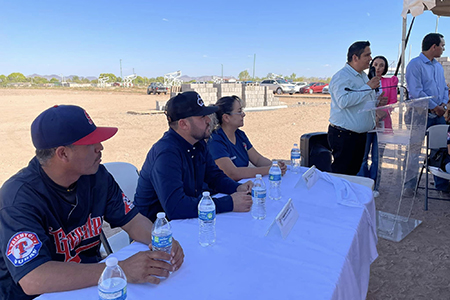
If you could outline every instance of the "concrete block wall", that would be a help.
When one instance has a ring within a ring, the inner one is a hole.
[[[231,96],[235,95],[242,99],[243,97],[242,93],[243,85],[239,83],[219,83],[221,84],[216,84],[212,85],[217,89],[217,99],[219,99],[226,96]]]
[[[448,57],[441,57],[435,59],[442,64],[444,70],[444,74],[446,81],[446,83],[450,83],[450,58]]]
[[[213,87],[213,83],[208,83],[204,84],[182,84],[181,88],[181,92],[192,91],[196,91],[201,96],[203,100],[206,105],[215,104],[217,100],[217,88]]]
[[[265,86],[264,87],[264,106],[276,106],[280,105],[279,100],[279,98],[275,97],[273,92],[269,87]]]
[[[181,87],[172,87],[170,97],[175,97],[179,92],[194,91],[200,94],[206,105],[215,104],[218,99],[222,97],[235,95],[240,97],[245,103],[247,107],[280,106],[279,98],[275,97],[273,91],[265,86],[261,86],[256,83],[245,84],[237,83],[225,83],[217,84],[207,83],[205,84],[182,84]],[[162,102],[159,106],[160,108],[164,105]]]
[[[265,87],[261,86],[258,85],[260,84],[247,84],[243,86],[242,100],[245,102],[246,107],[260,107],[265,106]]]

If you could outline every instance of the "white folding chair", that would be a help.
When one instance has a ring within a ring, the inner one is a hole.
[[[133,202],[139,176],[138,169],[133,165],[129,163],[123,162],[113,162],[109,163],[105,163],[104,165],[108,171],[113,177],[129,200]],[[117,251],[126,246],[130,243],[130,239],[128,235],[125,231],[122,230],[107,239],[102,230],[101,237],[102,246],[100,250],[102,254],[106,253],[108,255],[112,253]]]
[[[449,125],[444,124],[440,124],[429,127],[426,132],[426,157],[420,173],[419,178],[416,189],[421,188],[425,188],[425,197],[424,210],[428,210],[428,199],[441,200],[448,200],[435,197],[429,197],[429,190],[437,190],[434,188],[429,188],[428,172],[430,172],[435,176],[443,178],[450,179],[450,176],[446,177],[449,174],[441,170],[437,167],[433,167],[428,165],[429,161],[429,157],[432,150],[438,150],[441,148],[447,149],[447,136]],[[426,180],[425,187],[419,187],[420,182],[424,169],[426,170],[425,179]]]

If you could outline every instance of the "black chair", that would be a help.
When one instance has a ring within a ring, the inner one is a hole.
[[[308,167],[315,165],[320,171],[331,172],[332,155],[330,146],[329,146],[326,132],[316,132],[304,134],[300,138],[301,162],[301,166]]]

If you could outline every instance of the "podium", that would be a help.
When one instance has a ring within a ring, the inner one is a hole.
[[[412,218],[411,213],[416,195],[412,196],[417,182],[420,163],[424,161],[425,154],[422,150],[425,136],[428,113],[428,104],[430,97],[423,97],[376,108],[376,103],[368,103],[362,111],[372,111],[377,118],[377,127],[372,131],[377,133],[379,151],[379,168],[377,180],[380,180],[379,189],[390,201],[377,206],[377,232],[378,236],[398,243],[423,222]],[[408,189],[411,195],[406,192]]]

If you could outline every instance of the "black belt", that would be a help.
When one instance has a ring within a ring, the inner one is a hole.
[[[330,123],[330,126],[334,128],[343,132],[355,134],[367,134],[365,133],[360,133],[356,132],[343,128],[339,126],[333,125],[335,124]]]

